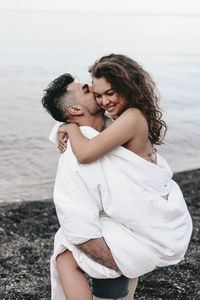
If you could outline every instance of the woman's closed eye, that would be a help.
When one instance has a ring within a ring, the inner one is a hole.
[[[108,96],[112,96],[115,92],[107,92],[106,95]]]
[[[113,96],[115,93],[115,91],[111,91],[113,92],[105,92],[104,95],[109,96]],[[96,99],[100,99],[102,96],[103,95],[99,94],[94,93],[94,95]]]

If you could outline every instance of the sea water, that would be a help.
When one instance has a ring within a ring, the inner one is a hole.
[[[168,130],[164,145],[159,150],[165,157],[174,172],[192,169],[200,167],[200,103],[200,19],[198,15],[153,15],[109,13],[90,13],[35,11],[2,11],[0,13],[0,38],[1,42],[0,53],[0,103],[1,107],[0,112],[1,131],[0,142],[0,201],[38,200],[51,198],[59,154],[56,146],[48,142],[48,135],[54,122],[52,118],[45,112],[41,104],[42,91],[53,79],[66,72],[76,75],[80,82],[90,82],[88,67],[98,58],[106,54],[115,53],[126,54],[141,64],[153,77],[160,91],[163,116],[168,125]]]

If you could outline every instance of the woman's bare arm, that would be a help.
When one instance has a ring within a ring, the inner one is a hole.
[[[81,132],[79,128],[76,124],[72,124],[62,125],[58,131],[67,133],[70,140],[71,146],[74,153],[79,163],[91,163],[118,146],[122,145],[127,142],[134,137],[138,129],[140,123],[141,117],[141,113],[136,109],[128,109],[114,121],[112,125],[111,125],[95,137],[91,139],[86,138]]]

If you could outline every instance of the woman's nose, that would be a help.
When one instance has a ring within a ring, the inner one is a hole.
[[[102,105],[105,106],[109,104],[109,100],[107,96],[103,95],[102,98]]]

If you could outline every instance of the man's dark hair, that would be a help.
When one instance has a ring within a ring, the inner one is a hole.
[[[71,105],[75,104],[75,96],[73,91],[67,91],[67,87],[70,83],[74,82],[74,79],[72,75],[68,73],[66,73],[53,80],[44,91],[45,93],[42,99],[42,104],[45,109],[46,109],[48,113],[50,113],[53,118],[58,121],[65,122],[69,119],[69,115],[67,113],[67,107]]]

